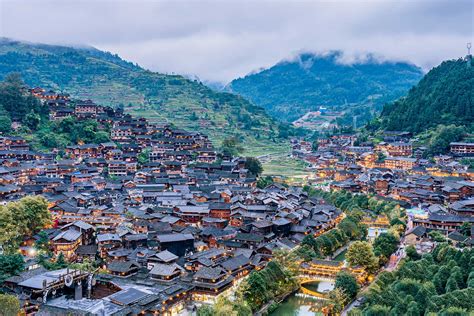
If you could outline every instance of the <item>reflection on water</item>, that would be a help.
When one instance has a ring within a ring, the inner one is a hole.
[[[325,293],[330,291],[334,289],[334,282],[322,281],[314,281],[316,282],[311,282],[303,284],[302,287],[303,287],[312,291],[315,291],[321,293]]]
[[[283,301],[277,309],[270,314],[270,316],[314,316],[316,312],[320,312],[324,304],[324,301],[318,298],[303,294],[301,290],[300,291],[291,295]],[[322,281],[320,282],[312,282],[304,284],[304,287],[309,290],[318,292],[323,293],[330,291],[335,287],[333,282]]]

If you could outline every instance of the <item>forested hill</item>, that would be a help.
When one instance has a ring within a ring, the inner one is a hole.
[[[445,125],[462,125],[471,129],[474,121],[474,65],[468,68],[468,62],[464,59],[446,61],[429,71],[419,83],[411,89],[406,97],[392,103],[386,105],[383,109],[379,122],[381,129],[392,130],[405,130],[417,133],[436,126],[440,124]]]
[[[384,103],[392,101],[404,95],[414,85],[420,80],[423,74],[419,68],[411,64],[400,62],[379,62],[369,56],[367,60],[349,65],[338,62],[342,57],[342,52],[333,52],[325,56],[310,54],[303,54],[290,61],[283,61],[270,68],[233,81],[229,84],[228,89],[245,97],[257,104],[265,108],[270,115],[283,121],[293,121],[308,112],[318,110],[320,106],[324,106],[331,110],[352,110],[359,108],[358,113],[363,114],[375,109],[380,110]]]
[[[148,71],[115,55],[89,47],[76,48],[60,46],[28,43],[0,38],[0,80],[4,79],[6,75],[12,72],[19,72],[26,84],[66,92],[77,98],[93,100],[97,103],[105,105],[124,105],[126,111],[158,121],[169,121],[178,127],[205,132],[219,145],[225,137],[236,136],[253,146],[275,146],[275,142],[279,142],[278,138],[288,136],[288,127],[277,123],[267,115],[263,108],[256,106],[239,96],[228,93],[216,92],[199,82],[187,79],[178,75],[169,75]]]

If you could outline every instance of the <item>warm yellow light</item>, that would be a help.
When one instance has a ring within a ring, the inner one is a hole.
[[[34,248],[29,248],[28,251],[28,256],[32,257],[36,256],[37,252],[38,251]]]

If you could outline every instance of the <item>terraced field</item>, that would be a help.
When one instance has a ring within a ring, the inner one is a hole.
[[[283,152],[287,146],[287,136],[295,131],[291,126],[277,122],[267,115],[264,109],[254,105],[238,95],[222,92],[215,92],[200,82],[175,75],[169,75],[152,72],[144,69],[115,55],[92,48],[80,48],[26,43],[0,38],[0,81],[10,72],[19,72],[28,86],[35,86],[67,92],[75,98],[91,99],[98,104],[116,106],[122,104],[127,112],[137,116],[142,116],[154,121],[169,122],[180,128],[206,133],[217,147],[221,145],[223,138],[234,137],[240,139],[245,148],[244,155],[257,156],[266,153]]]

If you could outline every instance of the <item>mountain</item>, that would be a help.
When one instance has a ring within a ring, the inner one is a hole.
[[[345,117],[345,123],[352,122],[352,115],[360,115],[361,122],[370,118],[368,113],[374,110],[380,110],[384,103],[395,100],[406,93],[410,87],[417,83],[423,74],[420,68],[404,62],[379,62],[369,54],[365,60],[347,64],[342,63],[343,53],[338,50],[325,55],[319,55],[307,53],[298,56],[292,60],[280,62],[269,68],[232,81],[227,88],[231,91],[239,94],[247,98],[256,104],[265,108],[270,115],[282,121],[291,122],[311,111],[316,111],[322,106],[331,112],[338,111],[340,117]]]
[[[417,85],[411,89],[406,97],[384,106],[380,119],[378,123],[382,129],[391,130],[405,130],[418,133],[434,127],[440,124],[445,125],[451,125],[466,126],[472,130],[474,121],[474,67],[470,56],[465,59],[461,59],[445,61],[438,66],[429,71]]]
[[[282,141],[278,138],[287,136],[292,130],[287,126],[278,123],[268,116],[263,108],[254,105],[242,97],[229,93],[216,92],[196,80],[190,80],[178,75],[170,75],[153,72],[142,68],[136,64],[123,60],[117,55],[90,47],[70,47],[28,43],[2,38],[0,42],[0,81],[9,73],[18,72],[29,86],[35,86],[67,92],[76,98],[93,100],[97,103],[105,105],[124,105],[125,110],[133,114],[143,116],[153,121],[168,121],[181,128],[204,132],[219,146],[223,139],[233,136],[240,138],[251,154],[261,151],[265,152],[265,146],[269,148],[278,147]]]

